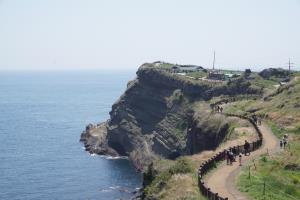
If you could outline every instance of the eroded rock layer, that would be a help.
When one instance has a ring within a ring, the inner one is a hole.
[[[229,82],[214,82],[198,80],[188,80],[180,75],[176,75],[155,67],[155,64],[143,64],[137,72],[137,78],[128,83],[126,91],[112,107],[109,120],[96,126],[89,125],[81,136],[81,141],[83,141],[87,150],[92,153],[102,154],[114,156],[128,156],[137,168],[141,169],[156,159],[160,157],[173,159],[181,155],[186,155],[198,152],[207,149],[215,148],[224,138],[229,127],[225,117],[211,113],[207,101],[214,96],[239,94],[246,93],[260,93],[255,88],[251,88],[249,84],[243,78]]]

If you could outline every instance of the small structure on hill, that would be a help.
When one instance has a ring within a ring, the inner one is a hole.
[[[213,70],[209,71],[209,73],[207,78],[209,79],[218,80],[225,80],[225,74],[223,72],[216,70]]]
[[[208,79],[219,80],[225,80],[225,76],[224,73],[219,70],[215,70],[215,50],[214,52],[213,63],[212,70],[210,70],[207,77]]]
[[[175,73],[185,73],[198,72],[203,71],[204,68],[200,66],[192,65],[174,65],[172,68],[172,72]]]
[[[224,76],[225,74],[225,79],[228,80],[235,79],[233,78],[237,78],[242,75],[238,73],[225,73]]]

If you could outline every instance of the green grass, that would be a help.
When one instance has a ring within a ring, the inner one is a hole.
[[[194,166],[192,162],[188,158],[184,157],[179,157],[176,161],[166,160],[161,160],[156,162],[154,169],[150,170],[153,172],[147,172],[143,175],[152,180],[150,183],[145,189],[144,192],[146,198],[156,198],[161,199],[170,198],[173,194],[177,190],[181,189],[185,187],[189,187],[187,188],[192,190],[184,194],[177,194],[178,197],[181,196],[180,200],[181,199],[194,199],[200,200],[204,199],[200,194],[197,185],[197,179]],[[183,179],[179,181],[174,176],[183,176]],[[153,176],[154,177],[149,177],[149,174]],[[169,192],[175,190],[175,191],[170,193]]]
[[[265,79],[258,75],[253,76],[256,77],[250,82],[253,84],[259,87],[267,88],[271,89],[275,89],[274,86],[275,85],[279,84],[279,81],[275,79]]]
[[[284,129],[286,128],[280,127],[275,123],[271,121],[268,121],[268,125],[269,125],[272,131],[277,137],[277,138],[281,139],[283,136],[283,135],[288,131]]]
[[[174,65],[175,64],[167,63],[161,63],[161,65],[160,63],[158,67],[164,69],[171,69]]]
[[[256,172],[252,167],[249,180],[249,170],[248,166],[244,167],[238,181],[238,186],[241,191],[246,193],[253,199],[264,199],[263,191],[264,183],[266,184],[265,189],[265,199],[275,200],[295,199],[300,199],[300,171],[294,171],[286,170],[279,160],[280,159],[268,159],[269,157],[263,156],[258,162]]]
[[[224,139],[224,142],[228,140],[235,139],[237,139],[238,136],[235,134],[235,128],[239,127],[237,126],[239,125],[235,122],[231,122],[228,129],[227,133]]]
[[[186,76],[188,76],[196,78],[196,79],[199,78],[207,77],[208,73],[206,72],[200,71],[198,72],[191,72],[186,74]]]
[[[275,123],[269,122],[272,130],[277,137],[281,138],[284,133],[288,132],[291,141],[289,147],[283,152],[278,153],[275,157],[270,157],[266,155],[261,156],[256,163],[257,169],[255,170],[252,163],[251,168],[251,175],[249,180],[249,165],[243,167],[241,174],[238,181],[238,186],[239,190],[246,193],[253,199],[279,200],[300,199],[300,141],[299,132],[296,130],[289,130],[278,127]],[[265,181],[265,196],[263,195],[264,185]]]
[[[237,101],[230,104],[229,106],[225,107],[224,111],[225,113],[229,113],[243,115],[249,114],[248,112],[254,109],[256,109],[255,107],[257,104],[255,100],[248,100],[244,99],[246,100]]]
[[[283,90],[271,98],[267,101],[258,101],[250,100],[238,101],[231,104],[223,111],[237,114],[244,113],[249,114],[252,112],[266,116],[268,120],[267,122],[274,134],[281,139],[285,133],[289,134],[289,143],[288,148],[284,151],[279,153],[274,156],[270,157],[266,155],[261,156],[256,162],[256,171],[252,163],[246,166],[244,166],[238,180],[238,186],[239,190],[247,194],[252,199],[279,200],[300,199],[300,127],[299,116],[300,106],[298,106],[300,98],[300,85],[299,80],[289,85],[283,86]],[[262,86],[266,88],[271,88],[272,84],[277,81],[271,80],[261,80],[260,78],[256,78],[253,82],[258,86]],[[251,175],[249,180],[249,165],[251,166]],[[264,193],[264,182],[265,184],[265,196]]]

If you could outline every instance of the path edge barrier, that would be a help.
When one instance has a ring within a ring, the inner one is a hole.
[[[205,183],[203,180],[204,175],[208,173],[208,171],[209,171],[214,168],[216,163],[225,160],[226,149],[224,149],[224,150],[217,153],[202,163],[198,169],[198,186],[201,193],[210,200],[228,200],[228,198],[219,196],[219,194],[215,191],[213,191],[205,185]],[[231,117],[236,117],[247,120],[252,124],[255,130],[258,135],[258,139],[250,144],[250,152],[252,152],[258,149],[262,146],[263,138],[261,131],[257,125],[252,118],[245,116],[236,114],[224,113],[222,113],[226,116]],[[244,153],[244,145],[239,145],[237,146],[232,146],[228,148],[236,148],[237,152],[237,154],[242,153]]]

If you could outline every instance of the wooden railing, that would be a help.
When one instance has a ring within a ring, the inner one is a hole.
[[[226,197],[222,197],[216,192],[218,191],[213,191],[205,185],[204,181],[203,180],[203,176],[210,170],[215,167],[217,162],[223,161],[225,159],[226,149],[222,150],[224,151],[219,152],[201,164],[198,170],[198,184],[200,192],[206,197],[210,200],[228,200],[228,198]],[[248,117],[240,115],[224,113],[224,115],[228,116],[237,117],[247,120],[252,124],[256,131],[258,135],[258,139],[250,144],[250,149],[249,149],[251,152],[256,150],[262,146],[263,137],[261,132],[254,120]],[[236,146],[229,147],[231,148],[235,148],[237,153],[237,154],[242,153],[244,153],[244,145],[240,145]]]

